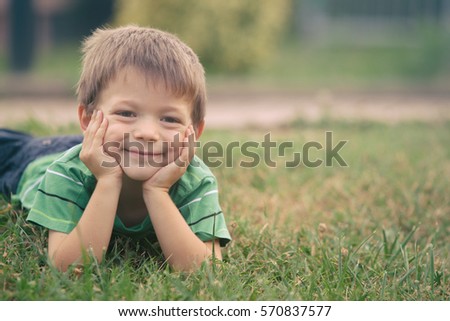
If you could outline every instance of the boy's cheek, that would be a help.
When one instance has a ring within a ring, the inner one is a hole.
[[[173,162],[179,157],[180,153],[178,148],[174,148],[176,149],[171,149],[168,154],[168,163],[172,163]]]
[[[124,131],[123,133],[123,129],[121,129],[119,124],[115,123],[112,121],[108,120],[108,126],[106,130],[105,137],[105,142],[108,141],[121,141],[124,139],[125,133]]]
[[[171,131],[170,136],[171,137],[170,146],[177,146],[183,142],[186,136],[186,134],[187,128],[182,128],[180,129]]]
[[[103,149],[106,154],[115,158],[116,160],[121,159],[122,155],[121,154],[120,143],[116,141],[108,141],[103,144]]]

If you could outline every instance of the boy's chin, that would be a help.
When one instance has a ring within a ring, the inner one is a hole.
[[[140,168],[126,167],[122,167],[122,169],[125,175],[129,178],[136,181],[145,181],[151,178],[158,170],[158,168],[150,167]]]

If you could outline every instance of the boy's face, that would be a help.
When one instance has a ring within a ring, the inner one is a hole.
[[[147,78],[135,68],[126,68],[119,72],[115,78],[111,80],[106,88],[102,90],[97,103],[97,109],[101,110],[109,123],[104,138],[104,146],[105,152],[116,158],[126,175],[133,180],[145,181],[156,173],[160,167],[164,166],[173,161],[179,156],[179,148],[174,148],[173,142],[182,142],[184,138],[187,127],[192,124],[191,117],[191,107],[184,99],[175,97],[162,86],[160,86]]]

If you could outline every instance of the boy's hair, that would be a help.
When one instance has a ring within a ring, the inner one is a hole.
[[[113,29],[98,29],[84,41],[82,49],[83,57],[82,71],[77,88],[78,102],[86,108],[89,114],[95,109],[96,99],[100,93],[116,75],[119,71],[126,67],[134,67],[143,72],[145,76],[164,85],[167,90],[177,97],[187,99],[192,105],[191,116],[195,129],[205,116],[206,90],[204,70],[196,54],[183,42],[173,35],[156,29],[133,26],[126,26]]]

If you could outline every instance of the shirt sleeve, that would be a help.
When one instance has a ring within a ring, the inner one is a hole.
[[[203,241],[211,241],[217,239],[219,240],[221,246],[225,246],[231,239],[219,202],[217,182],[213,177],[205,177],[195,189],[189,192],[189,195],[184,200],[179,209],[192,231]]]
[[[65,233],[70,233],[77,224],[80,219],[89,200],[90,194],[86,188],[83,178],[82,173],[75,168],[64,166],[64,163],[53,163],[47,170],[37,190],[35,198],[28,215],[27,220],[34,223],[49,229]]]

